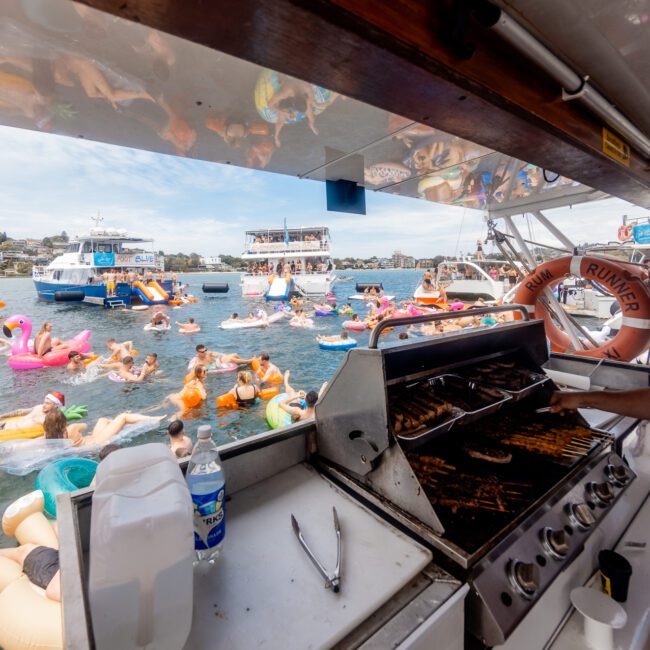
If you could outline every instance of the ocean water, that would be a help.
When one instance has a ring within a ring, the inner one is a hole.
[[[178,309],[163,307],[172,319],[181,322],[192,316],[202,326],[199,334],[179,335],[176,327],[164,333],[143,331],[153,310],[141,311],[108,310],[85,305],[43,303],[37,300],[31,279],[0,279],[0,300],[7,304],[0,312],[0,321],[14,314],[23,314],[29,317],[36,332],[44,319],[53,321],[55,336],[66,340],[84,329],[91,329],[92,350],[106,355],[106,341],[112,337],[119,341],[132,340],[140,354],[136,361],[150,351],[158,352],[161,371],[153,380],[134,385],[119,384],[102,377],[68,375],[62,367],[28,371],[13,371],[6,363],[6,357],[0,356],[0,414],[39,403],[47,392],[55,389],[65,394],[67,404],[85,404],[89,411],[86,421],[91,429],[97,418],[114,416],[123,411],[140,412],[163,401],[166,396],[181,389],[189,360],[195,355],[195,346],[201,342],[210,349],[225,352],[237,352],[245,358],[268,350],[272,361],[282,370],[291,369],[291,385],[297,389],[318,390],[322,383],[330,379],[346,353],[319,350],[315,335],[337,333],[346,317],[315,318],[315,329],[291,328],[286,319],[265,329],[221,330],[218,325],[234,311],[244,315],[258,307],[270,308],[266,301],[241,297],[238,274],[189,274],[180,278],[201,301]],[[197,427],[205,423],[212,424],[215,441],[220,444],[243,438],[268,429],[264,415],[265,403],[243,410],[217,412],[214,399],[234,386],[237,373],[210,374],[207,381],[209,399],[184,420],[187,433],[194,438]],[[383,282],[385,291],[402,299],[411,296],[418,282],[420,271],[338,271],[339,276],[353,277],[355,281],[335,283],[334,290],[340,305],[355,291],[355,282]],[[20,477],[0,472],[0,513],[16,498],[33,489],[36,472]],[[130,445],[153,441],[166,442],[166,420],[157,429],[141,435],[125,443]],[[229,282],[230,290],[226,295],[200,293],[203,282]],[[362,345],[367,344],[368,333],[355,331],[352,335]],[[169,405],[154,413],[171,415],[176,410]],[[362,302],[351,303],[362,317],[365,312]]]

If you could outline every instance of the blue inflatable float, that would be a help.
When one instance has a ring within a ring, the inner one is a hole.
[[[319,345],[320,349],[326,350],[337,351],[342,351],[351,349],[357,347],[358,344],[356,340],[352,339],[348,339],[346,340],[342,339],[336,342],[324,341],[319,341]]]
[[[77,458],[67,458],[55,461],[47,465],[38,473],[35,484],[35,489],[39,489],[43,492],[45,499],[44,509],[51,517],[56,517],[56,498],[58,494],[72,491],[89,486],[94,478],[98,463],[89,459]]]
[[[320,317],[324,317],[337,316],[338,314],[338,309],[333,309],[329,311],[315,310],[314,315]]]

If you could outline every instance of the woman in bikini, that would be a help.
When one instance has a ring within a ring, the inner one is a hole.
[[[34,340],[34,351],[38,356],[42,356],[55,349],[59,349],[67,346],[64,342],[57,338],[52,337],[53,324],[49,321],[45,321],[42,325]]]
[[[45,416],[44,426],[46,439],[71,439],[73,447],[89,445],[103,446],[122,431],[125,425],[132,424],[147,420],[161,420],[167,416],[154,417],[133,413],[122,413],[113,418],[99,418],[96,423],[91,434],[83,435],[88,426],[84,423],[75,423],[69,424],[61,411],[57,409],[50,412]]]
[[[258,387],[253,383],[251,373],[247,371],[240,371],[237,376],[237,384],[228,392],[235,397],[238,406],[248,406],[255,403],[259,393]]]

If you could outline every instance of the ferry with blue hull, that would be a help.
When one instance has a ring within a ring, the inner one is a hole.
[[[71,302],[88,304],[111,308],[129,306],[133,304],[166,304],[171,297],[172,287],[171,282],[156,279],[164,272],[164,257],[150,250],[153,240],[131,235],[126,230],[94,227],[87,235],[76,237],[67,244],[65,252],[57,257],[46,267],[33,267],[33,280],[39,299],[51,302]]]

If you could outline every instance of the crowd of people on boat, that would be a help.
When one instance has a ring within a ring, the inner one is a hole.
[[[171,282],[172,286],[172,293],[176,293],[179,286],[177,274],[173,272],[156,271],[151,269],[139,270],[123,268],[106,268],[99,277],[89,277],[89,284],[101,284],[105,286],[107,297],[113,297],[116,293],[117,284],[127,284],[132,287],[136,282],[141,282],[146,283],[154,281],[160,283],[167,282]]]
[[[311,261],[307,261],[303,267],[302,261],[293,259],[289,260],[283,258],[275,264],[270,261],[267,263],[262,262],[249,264],[247,268],[247,274],[255,275],[292,274],[300,274],[327,273],[333,270],[333,265],[332,261],[323,259]]]

